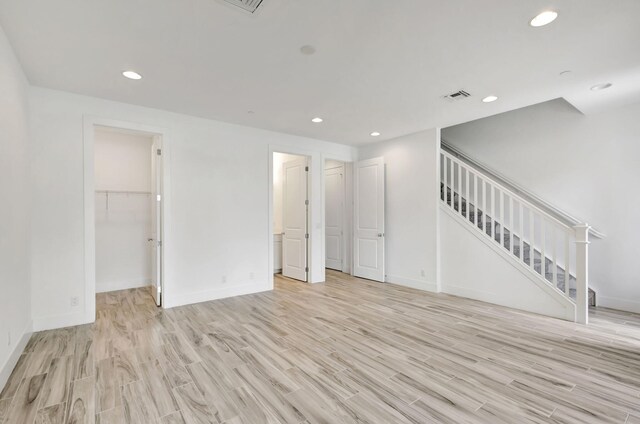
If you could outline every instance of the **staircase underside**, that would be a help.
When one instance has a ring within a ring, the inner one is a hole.
[[[453,201],[453,210],[459,212],[471,222],[475,222],[475,215],[478,214],[477,227],[489,236],[493,233],[493,239],[508,251],[510,251],[511,235],[511,231],[487,214],[465,199],[454,192]],[[513,255],[523,261],[526,265],[531,266],[531,260],[533,255],[533,268],[538,275],[542,276],[541,268],[542,266],[542,255],[540,251],[534,248],[533,251],[529,243],[523,240],[522,247],[523,252],[520,252],[520,237],[514,233],[513,236]],[[565,293],[565,270],[560,266],[556,265],[557,278],[557,289]],[[553,261],[549,258],[545,256],[545,273],[544,277],[549,283],[553,284]],[[576,280],[574,275],[569,274],[569,295],[572,299],[576,299],[576,289],[571,287]],[[595,307],[595,292],[589,288],[589,304]],[[451,206],[452,202],[451,195],[451,188],[447,187],[447,204]],[[441,182],[441,199],[444,199],[444,184]],[[462,212],[460,209],[460,203],[462,206]]]

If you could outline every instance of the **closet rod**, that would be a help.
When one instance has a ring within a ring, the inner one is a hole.
[[[106,190],[97,190],[94,192],[102,194],[144,194],[148,195],[152,193],[151,192],[143,191],[126,191]]]
[[[109,195],[113,194],[136,195],[151,195],[151,192],[141,191],[124,191],[100,190],[96,190],[95,193],[100,194],[105,194],[106,201],[105,206],[105,208],[108,212],[109,208]]]

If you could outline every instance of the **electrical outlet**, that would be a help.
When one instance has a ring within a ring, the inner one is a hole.
[[[425,276],[425,271],[423,270],[421,270],[421,277],[425,277],[426,275]]]
[[[226,275],[224,276],[222,276],[221,281],[224,285],[227,281],[227,279]]]
[[[249,276],[251,281],[252,280],[253,280],[255,276],[255,275],[252,271]]]
[[[76,296],[72,297],[71,296],[70,302],[72,307],[77,307],[79,304],[79,298]]]

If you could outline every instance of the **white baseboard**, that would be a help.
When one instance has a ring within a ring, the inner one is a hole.
[[[100,283],[96,282],[96,293],[100,293],[107,292],[131,289],[145,287],[151,285],[151,279],[146,279],[144,280],[140,280],[124,281],[120,280],[112,282]]]
[[[17,344],[16,343],[13,350],[10,354],[5,362],[0,369],[0,391],[1,393],[26,346],[32,334],[32,324],[33,323],[29,322],[24,331],[20,339]]]
[[[33,331],[42,331],[47,330],[67,327],[85,324],[93,322],[93,320],[88,321],[87,318],[83,312],[79,312],[75,313],[51,316],[37,317],[33,318]]]
[[[165,303],[165,307],[169,308],[186,305],[204,302],[231,297],[236,296],[251,294],[272,290],[273,288],[270,283],[260,282],[252,282],[243,284],[230,286],[216,289],[177,295],[172,293],[170,298],[171,302]]]
[[[423,280],[414,279],[410,278],[387,274],[385,281],[394,284],[416,289],[432,292],[437,292],[437,284],[429,281]]]
[[[603,296],[597,293],[596,294],[596,306],[598,306],[624,311],[636,313],[640,313],[640,302],[627,299],[616,298]]]

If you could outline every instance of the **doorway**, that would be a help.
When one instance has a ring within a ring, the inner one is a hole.
[[[325,240],[325,268],[380,282],[385,282],[385,169],[383,156],[357,162],[345,162],[329,159],[324,161],[324,179],[325,201],[324,218]]]
[[[327,159],[324,166],[325,208],[325,268],[343,272],[350,272],[350,241],[351,235],[349,218],[351,209],[349,207],[351,203],[347,201],[348,183],[349,179],[347,173],[349,164],[341,161]]]
[[[162,236],[163,221],[161,204],[162,198],[162,138],[156,134],[113,127],[95,125],[93,129],[93,170],[95,234],[95,289],[97,293],[134,289],[150,295],[157,306],[162,306]]]
[[[306,282],[309,281],[309,188],[309,157],[285,153],[273,152],[273,201],[274,255],[274,272],[281,272],[283,276]]]

